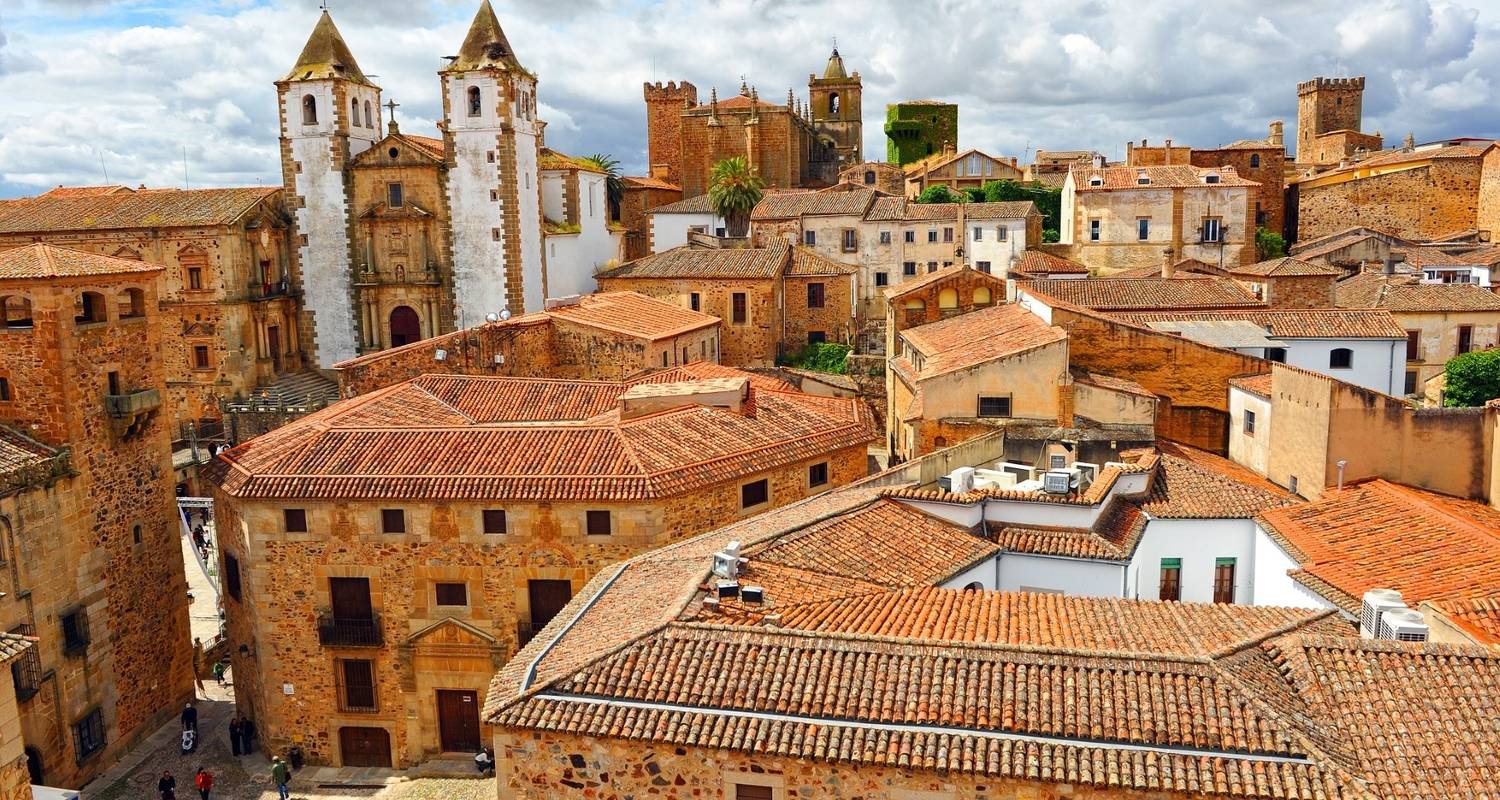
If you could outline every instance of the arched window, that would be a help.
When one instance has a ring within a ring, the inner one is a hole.
[[[75,323],[80,324],[98,323],[107,321],[107,312],[104,294],[93,292],[81,292],[75,304]]]
[[[358,126],[361,124],[360,119],[360,110],[359,101],[352,97],[350,101],[351,107],[351,125]]]
[[[477,117],[481,115],[482,109],[481,91],[479,87],[471,87],[467,90],[468,106],[468,116]]]
[[[1259,154],[1252,154],[1249,163],[1251,168],[1259,168],[1261,165],[1261,159]]]
[[[963,587],[963,591],[981,591],[985,588],[982,583],[978,581],[973,581]]]
[[[958,294],[955,289],[949,288],[940,291],[938,301],[940,310],[949,310],[958,308]]]
[[[145,316],[144,290],[137,288],[129,288],[120,293],[118,300],[118,315],[120,319],[139,318]]]
[[[304,125],[313,125],[317,124],[317,106],[316,99],[310,94],[302,97],[302,112]]]
[[[367,100],[364,104],[364,114],[365,126],[369,128],[375,128],[372,112],[371,103]]]
[[[975,305],[988,305],[992,303],[992,293],[989,287],[985,287],[981,286],[976,288],[973,296]]]
[[[396,347],[422,340],[420,319],[414,310],[407,306],[398,306],[389,314],[391,347]]]
[[[1353,354],[1351,349],[1347,348],[1334,348],[1330,353],[1329,365],[1331,369],[1348,369],[1352,367]]]
[[[872,185],[876,183],[876,173],[872,170],[867,170],[864,174],[863,179],[865,184]]]
[[[28,297],[18,295],[0,297],[0,326],[7,329],[22,329],[31,328],[33,324],[31,303]]]
[[[829,114],[834,115],[840,113],[840,98],[838,93],[834,92],[829,94]]]

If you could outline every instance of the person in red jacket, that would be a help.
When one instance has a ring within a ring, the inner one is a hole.
[[[197,771],[194,782],[195,787],[198,789],[202,800],[210,800],[210,793],[213,787],[214,781],[214,777],[212,773],[200,766]]]

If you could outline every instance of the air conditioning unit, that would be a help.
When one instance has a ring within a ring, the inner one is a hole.
[[[1017,482],[1024,482],[1035,478],[1035,469],[1031,465],[1012,462],[1001,462],[996,465],[998,470],[1014,474]]]
[[[1039,480],[1032,479],[1023,481],[1016,484],[1014,488],[1016,492],[1029,493],[1039,492],[1043,490],[1043,482]]]
[[[980,468],[975,470],[974,485],[976,489],[1012,489],[1017,484],[1015,473]]]
[[[949,476],[949,491],[960,494],[974,491],[974,482],[975,470],[971,467],[959,467],[951,472]]]
[[[1076,462],[1071,466],[1081,474],[1082,481],[1086,484],[1093,483],[1097,478],[1101,467],[1097,464],[1086,462]]]
[[[1043,490],[1049,494],[1067,494],[1077,486],[1077,474],[1067,470],[1048,470],[1042,478]]]
[[[715,576],[723,579],[732,580],[738,577],[741,566],[748,561],[740,557],[741,542],[737,541],[730,541],[723,550],[713,555],[713,572]]]
[[[1405,608],[1401,593],[1393,589],[1377,589],[1368,590],[1363,596],[1360,617],[1360,633],[1363,638],[1379,638],[1381,616],[1388,611]]]
[[[744,602],[750,604],[761,604],[764,600],[764,588],[759,586],[743,586],[741,592],[741,597]]]
[[[1378,638],[1386,640],[1414,642],[1424,642],[1428,640],[1429,629],[1421,613],[1409,608],[1386,610],[1380,617],[1380,634]]]

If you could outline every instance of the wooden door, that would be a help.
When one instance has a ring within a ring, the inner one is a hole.
[[[374,619],[370,595],[368,578],[359,577],[355,578],[335,577],[329,579],[332,612],[335,620],[366,621]]]
[[[282,370],[282,352],[279,331],[279,326],[268,326],[267,331],[267,339],[268,347],[273,364],[273,370],[279,374]]]
[[[565,580],[531,580],[527,582],[530,604],[530,618],[532,629],[537,632],[547,623],[572,599],[571,581]]]
[[[391,312],[389,320],[390,336],[390,346],[396,347],[422,340],[420,319],[415,311],[407,306],[398,306]]]
[[[348,767],[392,767],[389,733],[385,730],[380,728],[354,727],[341,727],[339,731],[342,765]]]
[[[479,708],[476,691],[436,690],[441,750],[448,752],[477,752],[481,744],[480,733]]]

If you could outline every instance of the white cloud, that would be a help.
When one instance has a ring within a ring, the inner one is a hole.
[[[1339,3],[1159,0],[1148,4],[1110,0],[940,0],[922,11],[919,25],[909,0],[869,0],[852,16],[847,5],[807,0],[496,0],[496,9],[523,62],[538,74],[549,143],[567,152],[611,152],[633,172],[645,168],[644,80],[690,80],[706,100],[711,86],[732,95],[743,74],[768,99],[781,103],[789,86],[805,97],[807,74],[820,71],[835,35],[847,64],[863,75],[867,155],[882,157],[884,104],[917,97],[944,98],[961,105],[961,144],[1027,158],[1027,148],[1093,148],[1116,154],[1127,139],[1162,138],[1207,146],[1263,133],[1268,119],[1283,119],[1294,131],[1296,83],[1316,75],[1365,74],[1367,129],[1414,130],[1420,140],[1457,135],[1500,136],[1493,76],[1500,68],[1500,22],[1491,11],[1445,0],[1349,0]],[[174,0],[75,0],[19,0],[0,22],[0,196],[101,179],[101,154],[112,181],[180,185],[185,146],[194,185],[279,181],[275,81],[292,64],[317,16],[317,0]],[[401,107],[397,117],[409,132],[428,133],[441,110],[436,72],[461,41],[478,0],[362,0],[334,4],[334,15],[361,65]]]

